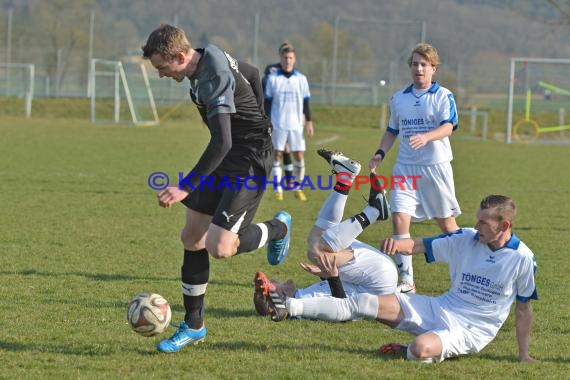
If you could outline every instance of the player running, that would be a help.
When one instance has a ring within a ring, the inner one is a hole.
[[[167,208],[180,201],[186,206],[186,222],[181,236],[184,247],[184,256],[181,277],[185,317],[172,337],[159,342],[157,349],[163,352],[176,352],[189,344],[203,341],[206,335],[206,327],[204,321],[204,299],[209,279],[209,254],[216,258],[226,258],[268,245],[267,257],[271,265],[279,264],[288,254],[291,224],[291,216],[283,211],[278,213],[275,218],[262,223],[251,224],[264,192],[266,178],[270,173],[273,154],[270,123],[264,113],[260,77],[257,69],[235,59],[224,51],[213,45],[198,49],[193,49],[182,29],[168,25],[162,25],[151,33],[143,50],[143,57],[150,60],[160,77],[168,77],[180,83],[187,78],[190,82],[190,95],[210,133],[211,139],[195,166],[179,185],[167,188],[158,194],[159,206]],[[200,186],[201,179],[204,175],[213,180],[212,186]],[[247,186],[237,181],[248,177]]]

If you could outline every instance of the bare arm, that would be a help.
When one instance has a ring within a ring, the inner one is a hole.
[[[515,308],[515,317],[516,333],[519,352],[519,360],[527,362],[532,362],[537,361],[530,356],[529,351],[530,337],[533,317],[532,308],[530,302],[521,302],[517,300]]]
[[[413,255],[423,253],[425,252],[425,246],[422,238],[412,238],[396,240],[390,238],[383,240],[380,244],[380,249],[385,253],[391,255],[398,253],[405,255]]]
[[[437,128],[425,133],[418,134],[410,137],[410,146],[414,149],[418,149],[426,145],[428,142],[442,139],[451,135],[453,131],[453,125],[450,123],[445,123]]]
[[[386,131],[382,137],[379,145],[379,149],[383,150],[385,154],[390,150],[397,138],[397,135],[388,131]],[[375,153],[372,157],[369,162],[369,169],[374,173],[376,168],[383,159],[381,155]]]

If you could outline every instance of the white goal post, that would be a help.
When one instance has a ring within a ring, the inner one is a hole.
[[[33,94],[34,96],[34,88],[35,68],[34,64],[16,63],[0,63],[0,82],[4,85],[0,86],[3,95],[8,96],[24,97],[24,109],[26,117],[31,117]]]
[[[131,122],[135,125],[157,125],[159,121],[157,110],[152,91],[144,64],[124,64],[120,61],[105,60],[96,58],[91,60],[90,75],[89,81],[90,85],[90,114],[92,123],[107,122],[119,123],[124,122]],[[128,113],[121,107],[125,102],[128,107]]]

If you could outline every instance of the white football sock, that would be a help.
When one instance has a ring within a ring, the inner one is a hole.
[[[337,252],[349,246],[353,241],[363,230],[362,225],[354,218],[350,218],[343,221],[339,224],[328,229],[323,233],[322,238],[329,246],[333,252]]]
[[[370,224],[372,224],[376,222],[380,213],[380,211],[376,208],[369,205],[367,205],[362,212],[366,215],[370,222]]]
[[[299,161],[294,161],[293,174],[297,183],[300,184],[303,182],[305,175],[305,164],[304,159]]]
[[[376,319],[378,311],[378,296],[366,293],[362,293],[348,298],[320,297],[297,299],[287,299],[286,304],[287,309],[291,317],[299,316],[310,319],[314,319],[330,321],[346,321],[359,318],[370,319]]]
[[[281,188],[280,184],[282,177],[282,173],[281,162],[279,161],[274,161],[273,164],[271,175],[272,175],[272,179],[275,181],[274,190],[278,192],[282,192],[282,188]]]
[[[315,226],[325,230],[331,227],[338,225],[341,221],[343,216],[344,210],[348,197],[348,195],[343,194],[336,192],[338,191],[331,190],[327,198],[324,202],[320,210],[316,221]]]
[[[398,268],[399,273],[400,281],[404,281],[413,284],[413,274],[412,255],[406,255],[396,254],[396,261]],[[400,240],[410,238],[410,233],[406,234],[394,235],[391,237],[395,240]]]
[[[360,222],[358,222],[354,216],[343,221],[338,225],[327,228],[322,237],[325,242],[330,246],[334,253],[349,246],[352,242],[355,239],[363,232],[363,228]],[[363,211],[366,216],[372,225],[377,219],[380,212],[375,208],[367,205]],[[339,194],[333,191],[332,193]]]

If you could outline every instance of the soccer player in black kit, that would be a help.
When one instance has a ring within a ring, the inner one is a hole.
[[[157,349],[162,352],[176,352],[191,343],[195,344],[204,340],[206,333],[204,321],[204,298],[209,278],[209,254],[216,258],[227,258],[240,253],[252,251],[267,245],[267,257],[270,264],[277,265],[288,255],[292,217],[282,210],[271,220],[256,224],[252,222],[267,184],[271,183],[267,178],[271,170],[273,154],[270,123],[263,110],[263,94],[257,68],[237,60],[214,45],[194,49],[182,29],[169,25],[162,25],[151,33],[142,49],[144,58],[149,60],[161,77],[168,77],[178,82],[188,78],[190,82],[190,96],[212,136],[198,161],[178,186],[169,187],[158,193],[158,204],[165,209],[180,201],[186,206],[186,222],[181,234],[184,250],[181,278],[185,317],[172,337],[159,342]],[[206,177],[209,183],[200,183]],[[179,152],[180,157],[184,157],[184,152]]]

